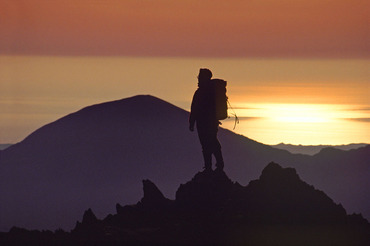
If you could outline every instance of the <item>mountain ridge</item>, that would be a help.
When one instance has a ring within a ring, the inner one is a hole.
[[[202,168],[201,149],[197,135],[188,131],[188,112],[155,97],[145,95],[89,106],[59,119],[38,129],[22,141],[0,152],[0,212],[0,230],[7,230],[12,226],[43,229],[71,228],[76,217],[89,206],[100,217],[112,212],[116,202],[127,203],[137,201],[140,189],[137,180],[149,179],[160,186],[166,197],[174,198],[177,186],[189,179]],[[337,202],[341,202],[348,212],[363,213],[366,218],[370,218],[369,178],[370,150],[369,146],[354,150],[337,153],[325,151],[319,155],[307,156],[273,148],[227,130],[220,128],[219,135],[225,161],[225,170],[231,178],[243,185],[258,177],[266,163],[274,161],[285,167],[295,167],[303,179],[324,191]],[[111,188],[121,187],[120,191]]]
[[[116,213],[108,215],[103,219],[98,219],[91,208],[87,209],[83,214],[81,222],[77,221],[74,229],[69,232],[58,230],[54,232],[48,231],[32,231],[14,227],[7,233],[0,234],[0,243],[20,245],[103,245],[247,245],[368,245],[369,241],[370,224],[360,215],[348,215],[343,207],[335,202],[323,192],[301,180],[294,168],[282,168],[279,164],[271,162],[263,170],[259,178],[250,182],[247,186],[243,186],[233,181],[222,171],[207,171],[199,172],[189,181],[180,185],[177,190],[175,200],[167,199],[157,186],[149,180],[143,180],[143,196],[140,201],[133,205],[116,205]]]
[[[291,144],[279,143],[281,144],[271,145],[272,147],[289,151],[290,153],[297,154],[317,155],[319,152],[326,148],[332,148],[339,149],[344,151],[348,151],[354,149],[358,149],[358,148],[366,146],[370,144],[360,143],[355,143],[339,145],[297,145]]]

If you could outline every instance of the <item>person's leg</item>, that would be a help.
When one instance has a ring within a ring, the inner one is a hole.
[[[198,135],[202,147],[202,151],[204,162],[204,169],[207,170],[212,170],[212,151],[210,139],[211,139],[209,133],[206,129],[201,127],[197,127]]]
[[[221,149],[221,145],[217,138],[218,127],[214,132],[213,131],[212,138],[213,154],[214,154],[216,161],[216,170],[223,170],[224,166],[224,162],[222,153]]]
[[[203,152],[204,164],[204,168],[207,172],[208,171],[212,170],[212,153],[203,149],[202,154]]]
[[[217,138],[216,138],[214,155],[216,159],[216,170],[223,170],[224,166],[224,162],[221,149],[221,146]]]

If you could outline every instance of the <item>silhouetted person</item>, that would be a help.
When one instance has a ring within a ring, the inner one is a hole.
[[[200,69],[198,77],[198,88],[194,94],[191,106],[191,111],[189,119],[189,127],[190,131],[194,131],[194,125],[196,124],[198,134],[202,148],[204,163],[204,169],[208,171],[212,170],[212,154],[216,157],[216,170],[223,170],[224,163],[221,150],[221,146],[217,138],[218,127],[220,123],[216,118],[214,94],[211,78],[212,78],[212,72],[208,69],[203,69]]]

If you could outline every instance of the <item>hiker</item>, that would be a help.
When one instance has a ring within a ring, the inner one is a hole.
[[[220,123],[216,116],[216,111],[214,90],[212,78],[212,73],[209,69],[201,68],[198,77],[198,88],[194,94],[191,106],[191,111],[189,119],[189,127],[190,131],[194,131],[194,125],[196,124],[197,131],[202,148],[204,163],[204,168],[207,172],[212,170],[212,154],[216,157],[216,171],[222,171],[224,167],[224,163],[221,150],[221,146],[217,138],[218,127]]]

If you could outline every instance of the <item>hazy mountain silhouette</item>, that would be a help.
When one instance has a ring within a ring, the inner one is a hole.
[[[201,172],[196,174],[192,180],[180,186],[177,191],[175,200],[167,199],[154,183],[149,180],[143,180],[144,197],[135,205],[116,205],[116,213],[108,216],[104,219],[98,219],[91,208],[85,211],[81,222],[77,222],[75,228],[69,233],[60,230],[53,233],[49,231],[30,231],[14,227],[7,233],[0,235],[0,242],[9,245],[105,245],[260,245],[370,245],[370,224],[359,215],[347,215],[345,209],[340,205],[334,203],[325,193],[302,181],[294,168],[283,168],[275,163],[271,163],[263,170],[259,179],[251,181],[246,187],[231,181],[224,172]]]
[[[336,145],[296,145],[280,143],[280,144],[275,145],[271,145],[272,147],[289,151],[291,153],[297,154],[301,154],[314,155],[319,153],[322,149],[327,148],[333,148],[343,150],[349,150],[356,149],[367,146],[368,144],[359,143],[359,144]]]
[[[160,187],[166,197],[173,199],[178,185],[190,179],[203,165],[201,150],[197,135],[188,131],[188,112],[152,96],[136,96],[131,98],[90,106],[42,127],[30,135],[24,140],[0,152],[0,231],[5,231],[14,225],[22,227],[43,229],[72,228],[74,221],[87,207],[91,207],[99,218],[113,212],[115,203],[132,203],[138,200],[141,189],[138,180],[150,179]],[[305,181],[324,191],[337,202],[341,202],[348,212],[361,212],[365,217],[370,218],[370,179],[369,175],[370,157],[370,146],[350,151],[343,151],[332,149],[325,149],[315,156],[297,155],[262,144],[220,128],[219,137],[223,150],[225,162],[225,172],[233,179],[244,185],[257,178],[265,165],[271,161],[277,162],[284,166],[295,167]]]

